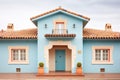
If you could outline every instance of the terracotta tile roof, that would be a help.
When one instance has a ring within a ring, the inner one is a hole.
[[[29,29],[16,31],[2,31],[4,30],[0,31],[0,39],[37,39],[37,28],[33,29]]]
[[[74,12],[69,11],[60,7],[58,8],[57,8],[53,10],[46,12],[42,14],[40,14],[36,16],[30,18],[31,20],[45,15],[56,11],[61,10],[74,15],[84,18],[88,20],[89,20],[91,19],[87,17],[76,13]]]
[[[2,31],[4,30],[0,31],[0,39],[37,39],[37,28],[33,28],[35,29],[30,29],[15,31]],[[115,32],[102,30],[98,30],[86,28],[84,28],[83,33],[83,38],[86,39],[117,39],[115,40],[120,39],[120,32]],[[73,37],[77,36],[74,34],[70,34],[64,35],[66,34],[61,35],[51,34],[46,34],[45,37]]]
[[[100,30],[90,29],[84,28],[83,33],[83,38],[86,39],[120,39],[120,32],[116,32],[110,31]]]
[[[72,38],[76,37],[76,34],[45,34],[45,37],[49,38],[62,37]]]

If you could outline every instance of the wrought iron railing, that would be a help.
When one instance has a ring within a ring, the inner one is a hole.
[[[66,29],[53,29],[52,32],[52,34],[68,34],[68,30]]]

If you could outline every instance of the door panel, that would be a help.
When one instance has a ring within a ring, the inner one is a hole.
[[[56,71],[65,71],[65,50],[56,50],[55,53],[55,67]]]

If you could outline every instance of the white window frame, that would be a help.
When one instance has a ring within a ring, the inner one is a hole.
[[[9,53],[8,65],[9,64],[29,64],[28,55],[29,57],[28,52],[28,47],[26,46],[10,46],[8,47]],[[19,61],[12,61],[12,57],[11,50],[14,49],[25,49],[26,51],[26,60],[25,60],[21,61],[23,60]]]
[[[113,64],[113,60],[112,56],[113,52],[113,46],[92,46],[92,64]],[[109,61],[99,60],[94,59],[96,58],[95,55],[95,50],[97,49],[102,49],[100,50],[105,49],[109,49],[110,51],[110,55],[109,53],[110,58]]]
[[[63,29],[64,30],[65,29],[66,31],[67,28],[66,23],[67,25],[67,20],[61,18],[57,18],[59,19],[55,19],[53,22],[54,26],[53,29],[55,29],[53,30],[58,29],[57,24],[55,23],[59,22],[57,23],[62,22],[64,23],[63,26],[64,24]],[[58,32],[60,31],[56,31],[52,34],[68,34],[66,33],[68,32],[64,31],[61,33]]]

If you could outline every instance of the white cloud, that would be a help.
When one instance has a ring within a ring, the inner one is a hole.
[[[15,28],[20,29],[26,28],[35,27],[33,23],[29,20],[29,18],[38,14],[40,14],[47,11],[55,8],[59,6],[61,6],[66,9],[79,13],[83,15],[86,15],[91,18],[91,19],[87,26],[85,27],[99,28],[99,29],[103,28],[104,30],[104,24],[108,22],[112,24],[116,31],[120,31],[120,25],[119,21],[120,19],[119,13],[120,15],[120,0],[0,0],[0,29],[4,28],[5,30],[7,23],[12,22],[15,24]]]

